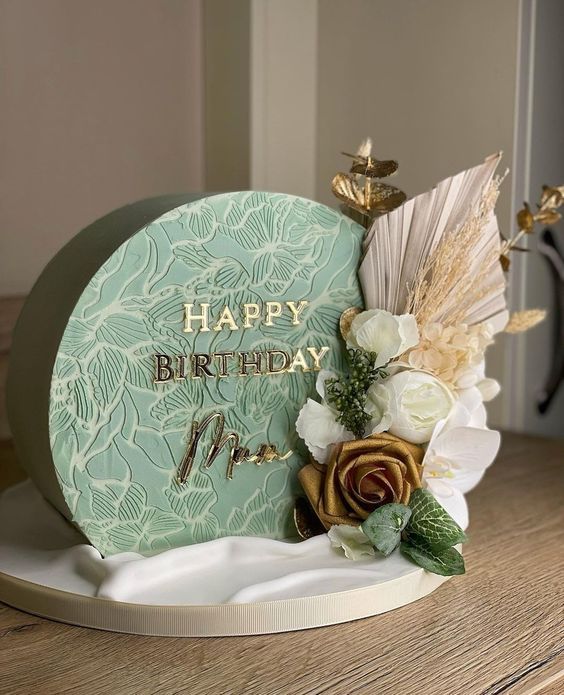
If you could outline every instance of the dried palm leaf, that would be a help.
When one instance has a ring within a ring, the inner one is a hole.
[[[367,308],[382,308],[397,314],[407,311],[415,312],[421,322],[440,321],[445,323],[464,322],[471,324],[490,321],[496,330],[501,330],[507,321],[504,276],[498,261],[500,244],[498,227],[493,208],[498,189],[491,190],[493,176],[500,158],[498,154],[489,158],[481,165],[444,180],[429,192],[410,200],[388,214],[375,219],[365,239],[364,254],[359,273]]]

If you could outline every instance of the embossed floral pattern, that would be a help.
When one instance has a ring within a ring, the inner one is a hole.
[[[284,374],[272,377],[188,379],[169,384],[153,384],[153,354],[252,350],[257,343],[296,347],[328,345],[332,350],[326,366],[339,369],[342,358],[337,326],[342,310],[362,303],[356,276],[362,229],[336,212],[312,202],[279,194],[248,192],[214,196],[173,209],[131,237],[102,266],[87,285],[66,327],[54,368],[51,387],[50,436],[59,482],[76,523],[105,555],[125,550],[148,552],[225,535],[252,534],[283,538],[288,532],[288,512],[297,489],[296,475],[303,461],[297,452],[288,461],[238,467],[232,482],[225,479],[225,454],[205,471],[199,459],[185,489],[176,484],[175,475],[185,449],[191,421],[217,409],[224,413],[228,429],[237,431],[249,447],[268,440],[284,451],[295,447],[294,421],[301,404],[314,389],[315,373]],[[307,299],[310,303],[301,323],[294,327],[285,316],[262,331],[220,331],[187,336],[182,330],[182,310],[184,302],[208,302],[213,306],[237,306],[269,300],[283,301]]]

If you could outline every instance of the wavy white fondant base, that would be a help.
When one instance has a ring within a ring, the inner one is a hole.
[[[122,553],[105,559],[42,498],[30,481],[4,491],[0,497],[0,600],[17,608],[46,617],[89,627],[140,634],[180,636],[201,636],[259,634],[322,626],[382,613],[417,600],[437,588],[446,578],[431,574],[411,564],[397,552],[387,558],[375,557],[354,563],[332,548],[325,534],[300,543],[291,543],[251,537],[230,537],[162,552],[152,557],[144,557],[135,553]]]

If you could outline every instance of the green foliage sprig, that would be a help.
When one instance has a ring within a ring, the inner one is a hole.
[[[408,505],[391,503],[378,508],[362,523],[361,528],[375,548],[387,556],[399,545],[402,554],[414,563],[433,573],[448,576],[466,572],[463,557],[453,546],[466,541],[466,535],[428,490],[420,488],[413,491]]]
[[[345,377],[340,377],[329,379],[325,382],[327,402],[339,412],[337,419],[343,426],[357,437],[363,438],[366,426],[372,417],[365,411],[366,393],[369,387],[379,378],[385,378],[388,374],[383,368],[374,366],[377,358],[376,353],[357,349],[348,349],[348,355],[350,366],[349,375]]]

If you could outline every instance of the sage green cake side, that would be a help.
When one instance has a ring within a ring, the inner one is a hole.
[[[337,369],[345,356],[337,325],[343,309],[362,305],[357,275],[363,229],[339,213],[311,201],[282,194],[247,192],[215,195],[172,208],[125,240],[90,277],[66,321],[53,366],[48,407],[50,445],[54,469],[70,517],[103,555],[134,550],[145,554],[228,535],[250,535],[284,539],[293,537],[292,509],[299,490],[296,473],[306,460],[295,432],[296,415],[308,396],[314,394],[318,368]],[[228,477],[228,445],[207,468],[204,463],[215,429],[204,432],[184,485],[176,479],[190,439],[192,423],[213,414],[223,416],[225,433],[233,432],[251,453],[268,443],[281,457],[263,462],[243,461]]]
[[[134,234],[162,214],[178,206],[202,198],[205,194],[172,194],[141,200],[113,211],[89,225],[69,241],[50,261],[39,276],[26,300],[14,329],[7,382],[7,413],[19,461],[45,498],[62,514],[68,518],[70,513],[60,488],[53,462],[49,436],[49,409],[52,372],[61,339],[73,309],[92,277],[117,248]]]

